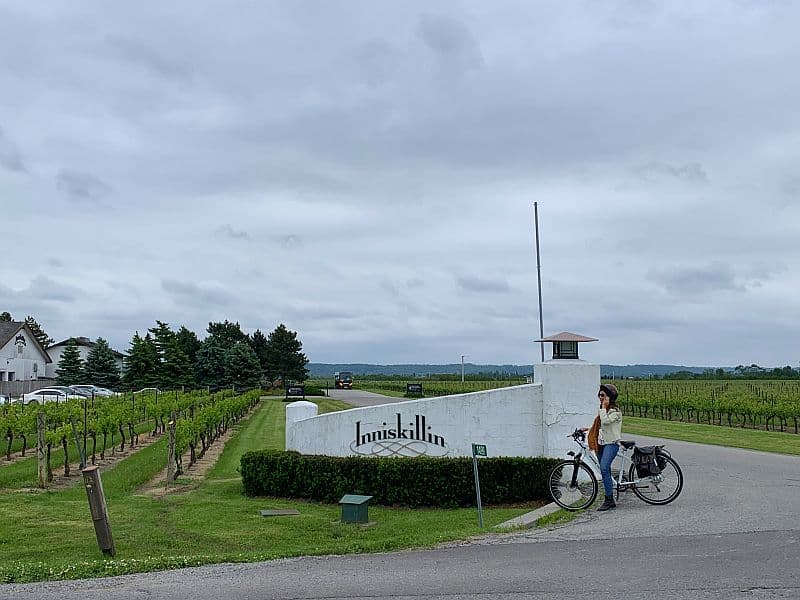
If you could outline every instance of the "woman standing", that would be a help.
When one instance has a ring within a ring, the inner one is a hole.
[[[598,415],[589,431],[589,445],[596,453],[599,460],[605,496],[605,501],[597,510],[602,511],[617,508],[613,496],[614,485],[611,473],[611,465],[619,450],[618,442],[621,438],[622,414],[617,405],[618,390],[613,384],[601,384],[598,394],[600,405]]]

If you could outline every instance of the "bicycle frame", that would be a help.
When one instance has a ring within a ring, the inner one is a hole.
[[[616,478],[611,474],[613,483],[616,490],[620,491],[643,483],[643,479],[647,479],[656,483],[660,483],[661,476],[650,476],[646,478],[639,478],[638,475],[631,481],[627,481],[627,474],[633,464],[633,460],[630,456],[635,447],[627,448],[618,443],[619,449],[617,456],[620,460],[619,471]],[[583,462],[590,468],[600,483],[602,479],[600,463],[598,458],[585,441],[573,438],[576,444],[580,446],[582,451],[577,454],[570,452],[569,455],[573,456],[576,463]]]

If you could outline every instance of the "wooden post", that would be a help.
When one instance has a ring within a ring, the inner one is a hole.
[[[98,466],[91,466],[82,470],[85,488],[99,548],[105,554],[114,556],[115,552],[114,542],[112,537],[106,503]]]
[[[168,443],[168,457],[166,481],[166,486],[168,486],[174,481],[177,467],[176,462],[176,454],[175,450],[176,440],[176,413],[172,411],[168,425],[169,440]]]
[[[47,476],[46,445],[45,438],[46,426],[45,415],[43,411],[37,412],[37,449],[38,471],[38,487],[43,489],[47,488]]]

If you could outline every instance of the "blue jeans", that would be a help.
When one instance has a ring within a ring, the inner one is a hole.
[[[611,465],[618,452],[619,448],[618,444],[612,443],[613,444],[600,445],[597,454],[599,459],[604,490],[606,496],[613,496],[613,482],[611,472]]]

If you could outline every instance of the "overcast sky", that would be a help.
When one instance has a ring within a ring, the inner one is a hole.
[[[283,322],[297,333],[311,362],[441,363],[526,363],[539,362],[539,331],[533,203],[538,201],[545,335],[567,330],[601,339],[582,347],[582,358],[603,364],[658,363],[707,366],[800,364],[800,76],[800,2],[620,2],[353,2],[48,2],[0,0],[0,307],[19,319],[31,313],[57,341],[72,336],[105,337],[120,351],[158,319],[205,334],[207,322],[228,319],[267,333]]]

